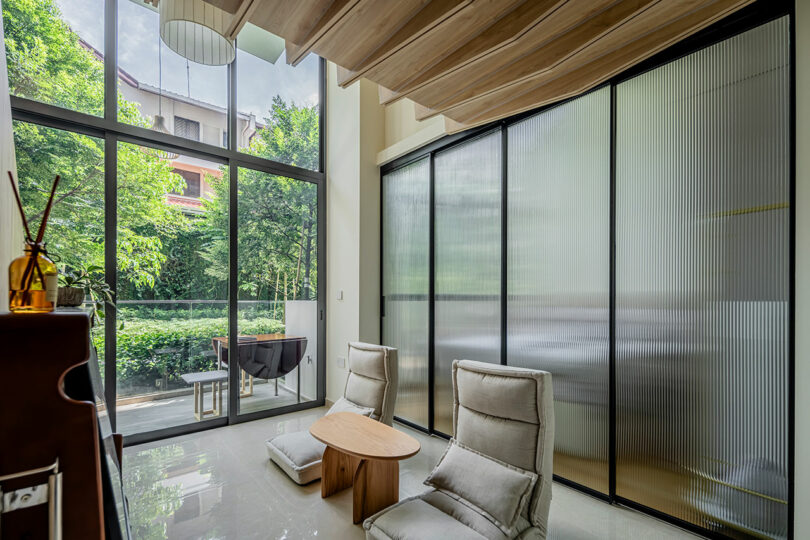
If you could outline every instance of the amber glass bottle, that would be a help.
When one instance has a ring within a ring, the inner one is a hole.
[[[13,261],[9,267],[9,309],[13,312],[19,312],[40,313],[53,311],[56,304],[58,289],[58,275],[56,266],[45,254],[41,246],[35,250],[31,244],[25,246],[25,254]],[[38,251],[37,260],[42,276],[33,263],[34,251]]]

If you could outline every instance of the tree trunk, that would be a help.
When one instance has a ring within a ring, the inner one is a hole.
[[[306,234],[306,243],[305,254],[303,289],[302,293],[305,300],[311,300],[311,281],[312,249],[312,231],[314,223],[312,217],[313,212],[310,206],[310,216],[307,221]]]

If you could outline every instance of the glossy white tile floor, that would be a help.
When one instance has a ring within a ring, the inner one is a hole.
[[[130,503],[130,514],[136,539],[296,539],[301,538],[364,539],[362,527],[351,523],[351,489],[325,499],[321,499],[319,481],[303,487],[295,484],[267,459],[264,441],[274,434],[305,429],[326,411],[320,408],[127,448],[123,465],[125,486]],[[659,539],[696,538],[687,532],[626,508],[613,506],[555,483],[550,518],[550,538],[555,540],[582,539]],[[401,462],[400,489],[402,498],[423,491],[422,482],[438,460],[447,442],[397,425],[420,440],[423,448],[415,457]]]

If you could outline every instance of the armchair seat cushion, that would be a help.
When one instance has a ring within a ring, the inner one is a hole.
[[[321,466],[325,445],[317,440],[307,431],[296,432],[281,434],[267,441],[266,446],[270,460],[277,464],[292,479],[298,484],[303,485],[321,478]]]
[[[487,540],[487,537],[480,534],[422,499],[417,497],[405,500],[366,520],[364,524],[367,539],[382,540]]]
[[[515,538],[532,538],[527,534],[532,528],[527,520],[520,518],[518,525],[512,534],[506,535],[492,522],[466,505],[442,492],[435,490],[430,490],[415,497],[405,499],[364,521],[367,539],[384,540],[394,539],[399,540],[424,539],[433,540],[468,539],[483,540],[511,540]]]

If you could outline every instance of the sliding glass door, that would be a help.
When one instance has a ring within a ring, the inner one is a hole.
[[[792,327],[791,322],[791,82],[789,18],[784,16],[752,28],[748,17],[722,26],[729,37],[717,43],[715,32],[702,37],[692,52],[525,117],[461,136],[383,171],[383,288],[385,297],[384,337],[391,345],[419,351],[419,392],[406,385],[407,403],[396,414],[440,434],[453,435],[451,361],[465,358],[549,371],[553,377],[555,418],[555,476],[612,500],[654,512],[687,527],[731,537],[789,537]],[[392,298],[410,301],[408,318],[392,305]]]
[[[237,413],[241,415],[285,407],[317,399],[318,351],[318,190],[316,184],[241,167],[238,171],[238,233],[239,273],[238,334],[236,352],[226,338],[218,343],[220,357],[230,364],[232,359],[237,372],[238,402]]]
[[[509,365],[545,370],[552,374],[555,399],[555,474],[606,494],[609,490],[609,337],[610,109],[610,88],[605,87],[508,127],[507,355]]]
[[[383,176],[382,183],[383,197],[382,208],[383,232],[383,297],[382,344],[398,348],[399,386],[395,414],[400,418],[424,427],[429,425],[429,269],[430,247],[430,166],[428,157]]]
[[[617,431],[616,494],[694,524],[757,536],[783,537],[787,536],[788,462],[788,426],[790,165],[788,19],[782,18],[624,82],[617,87],[616,186],[616,367]]]
[[[435,159],[435,308],[434,429],[446,434],[453,434],[451,365],[456,358],[499,363],[501,356],[500,315],[501,303],[501,132],[497,131],[436,154]]]
[[[127,143],[119,143],[117,150],[117,252],[118,257],[117,294],[116,401],[117,429],[125,435],[162,430],[173,427],[227,416],[227,375],[217,357],[216,340],[227,335],[228,323],[228,226],[228,199],[226,167],[220,163]],[[144,197],[151,189],[159,196]]]

